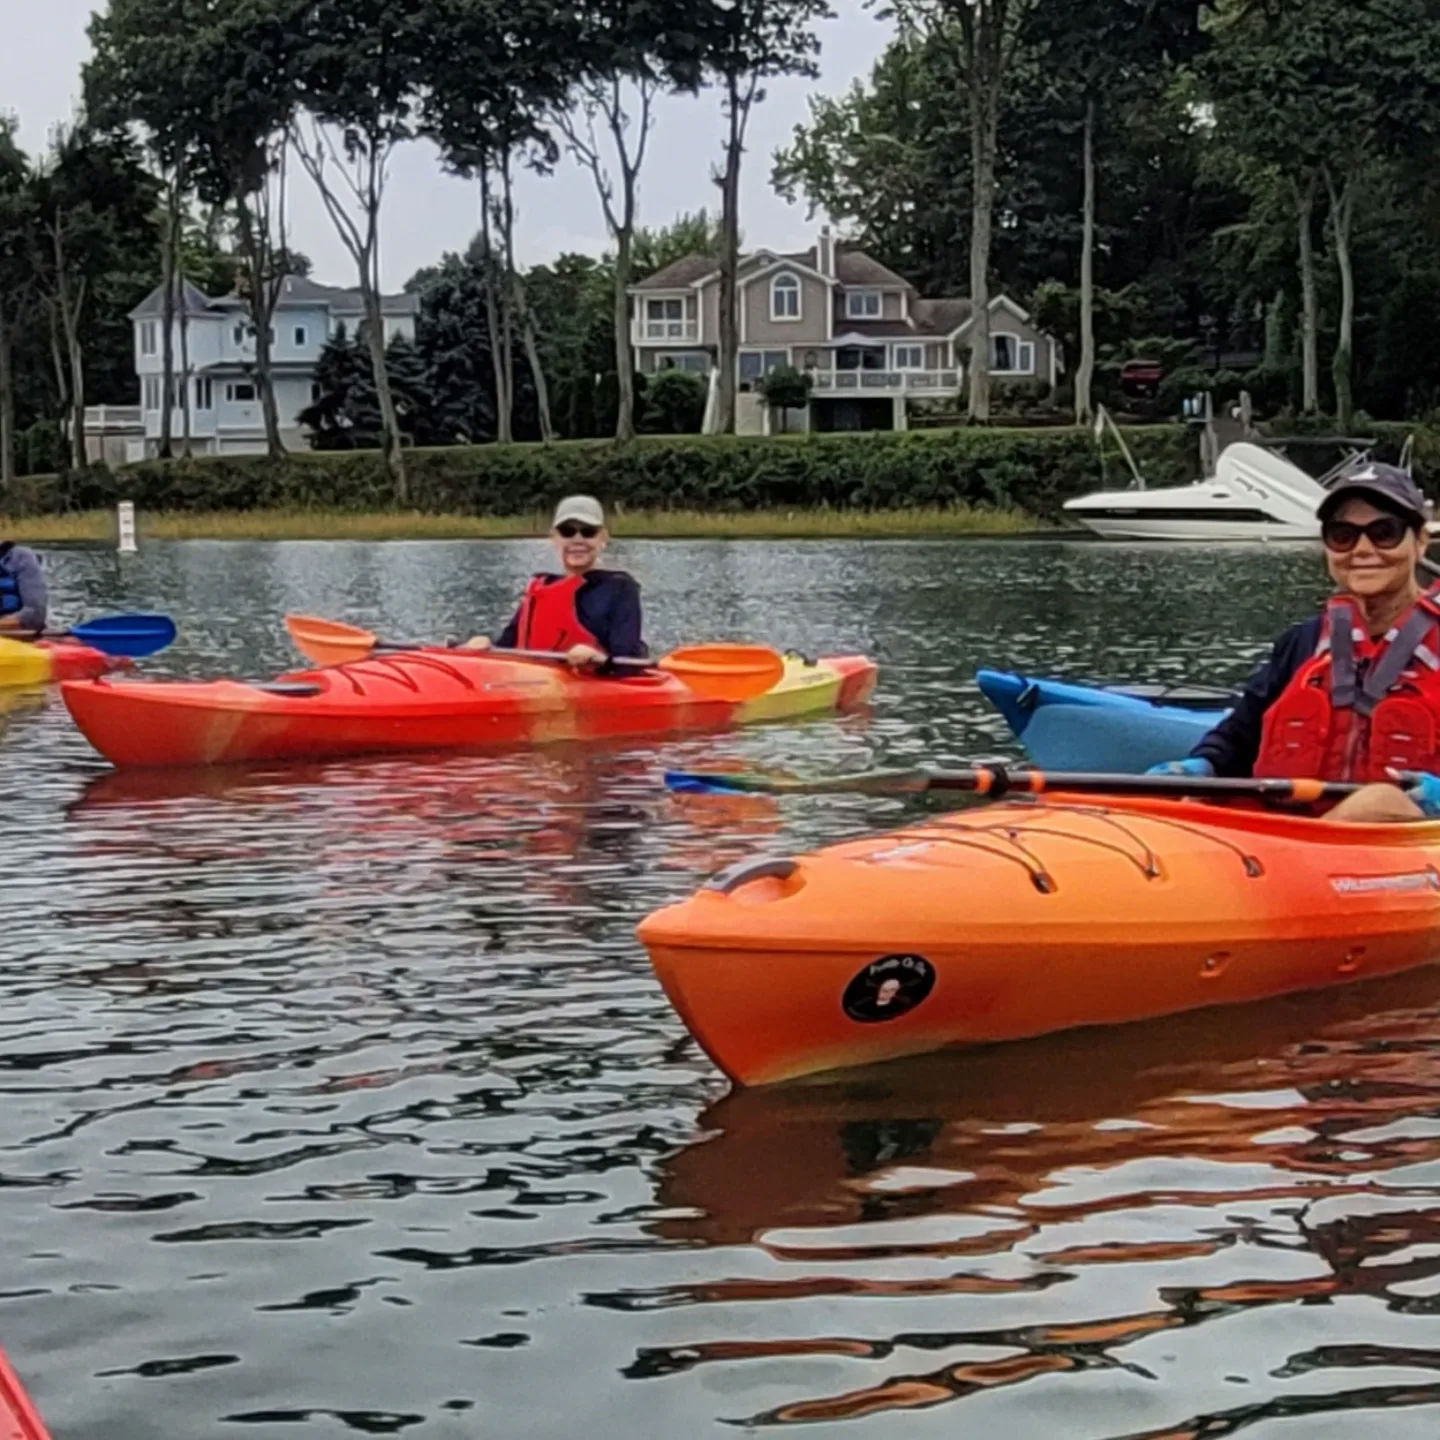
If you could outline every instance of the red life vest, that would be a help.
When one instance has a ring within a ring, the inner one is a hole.
[[[1362,623],[1361,611],[1350,597],[1332,598],[1315,655],[1300,668],[1264,717],[1261,744],[1253,772],[1256,777],[1311,777],[1333,782],[1376,782],[1388,780],[1387,768],[1408,771],[1440,771],[1440,584],[1429,589],[1382,639],[1372,640]]]
[[[563,577],[535,575],[528,586],[520,606],[517,643],[519,648],[549,651],[566,651],[581,643],[603,651],[597,639],[580,621],[576,605],[577,595],[586,578],[580,575]]]

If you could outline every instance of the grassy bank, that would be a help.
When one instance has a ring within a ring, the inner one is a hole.
[[[614,516],[613,526],[621,538],[910,538],[1024,534],[1046,529],[1045,523],[1017,508],[959,506],[870,510],[803,509],[721,513],[681,510],[627,510]],[[142,539],[280,540],[285,539],[374,541],[397,539],[514,538],[541,535],[549,524],[549,514],[498,516],[271,508],[245,511],[182,511],[142,513],[136,518]],[[34,516],[13,522],[15,535],[28,542],[85,541],[115,542],[115,516],[110,510]]]
[[[1114,463],[1105,467],[1090,428],[972,428],[949,430],[752,437],[716,436],[644,437],[626,445],[597,441],[407,449],[407,493],[401,505],[381,454],[373,451],[302,452],[275,460],[253,455],[218,455],[21,479],[4,502],[11,514],[40,516],[110,508],[119,500],[132,500],[141,514],[273,511],[358,514],[415,513],[434,516],[514,517],[525,527],[535,513],[565,494],[592,493],[625,514],[664,512],[711,517],[729,533],[754,533],[757,517],[862,512],[878,515],[919,511],[1018,510],[1056,523],[1065,500],[1121,477]],[[1194,477],[1194,436],[1182,426],[1170,424],[1126,432],[1137,461],[1154,484]],[[678,520],[665,520],[663,533],[675,533]]]

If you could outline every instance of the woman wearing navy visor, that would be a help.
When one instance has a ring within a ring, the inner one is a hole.
[[[593,496],[577,495],[561,500],[554,513],[550,536],[563,572],[536,574],[530,582],[514,616],[495,640],[482,636],[467,641],[469,648],[486,649],[492,647],[561,652],[573,667],[603,667],[611,657],[645,658],[648,654],[642,638],[642,615],[639,584],[627,572],[599,568],[610,538],[602,505]]]
[[[1151,773],[1304,778],[1362,783],[1365,787],[1333,808],[1327,818],[1357,823],[1414,820],[1440,814],[1440,659],[1440,584],[1424,590],[1415,574],[1427,548],[1429,504],[1409,474],[1389,465],[1367,464],[1334,483],[1317,509],[1328,570],[1338,589],[1323,613],[1301,622],[1281,635],[1228,716],[1200,740],[1188,758],[1155,766]],[[1391,781],[1403,771],[1420,775],[1405,791]]]

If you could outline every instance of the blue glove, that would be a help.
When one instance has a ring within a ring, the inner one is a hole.
[[[1440,776],[1423,771],[1419,777],[1418,782],[1407,791],[1410,798],[1417,804],[1424,815],[1429,818],[1440,817]]]
[[[1152,767],[1144,773],[1148,775],[1164,775],[1202,777],[1214,777],[1215,769],[1211,762],[1203,758],[1189,757],[1184,759],[1161,763]],[[1437,798],[1440,798],[1440,780],[1437,780]]]

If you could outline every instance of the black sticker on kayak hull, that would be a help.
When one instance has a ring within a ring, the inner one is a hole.
[[[912,1010],[929,996],[935,983],[935,968],[925,957],[914,954],[892,954],[880,958],[866,966],[849,982],[842,999],[843,1012],[851,1019],[863,1023],[875,1023],[896,1019]]]

